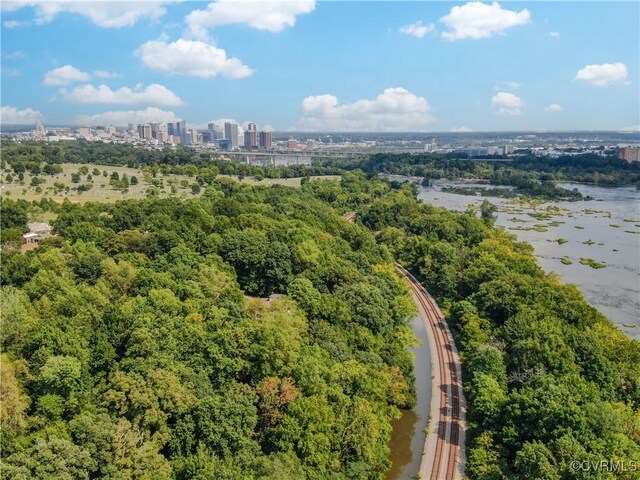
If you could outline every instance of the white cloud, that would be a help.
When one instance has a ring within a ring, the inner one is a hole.
[[[413,36],[418,38],[422,38],[426,35],[430,33],[435,32],[435,25],[432,23],[428,25],[423,25],[422,21],[417,21],[417,22],[403,26],[398,31],[403,34]]]
[[[635,125],[633,126],[625,127],[619,130],[622,132],[629,133],[640,133],[640,125]]]
[[[92,72],[94,77],[99,78],[105,79],[112,78],[117,78],[122,77],[122,75],[116,72],[112,72],[101,70],[96,70]]]
[[[17,108],[9,106],[2,106],[0,110],[0,124],[34,124],[38,120],[43,120],[43,116],[39,111],[28,108],[19,111]]]
[[[353,103],[339,104],[337,97],[327,94],[323,95],[306,97],[301,103],[301,117],[296,128],[305,131],[424,131],[428,125],[435,121],[427,100],[414,94],[403,88],[387,88],[373,100],[359,100]]]
[[[487,38],[497,34],[503,34],[506,29],[528,23],[531,17],[529,12],[526,8],[519,12],[504,9],[496,2],[490,4],[474,1],[461,6],[454,6],[448,14],[439,20],[452,30],[441,33],[444,39],[452,41],[466,39],[476,39]]]
[[[150,0],[133,2],[117,1],[91,1],[69,0],[65,1],[47,0],[19,0],[2,2],[2,11],[7,12],[16,11],[28,7],[34,8],[34,19],[21,21],[11,20],[3,22],[5,27],[12,28],[34,24],[39,25],[51,22],[58,14],[65,13],[77,14],[87,18],[96,25],[106,28],[115,28],[133,26],[139,19],[146,18],[153,20],[157,20],[166,13],[165,5],[171,1],[156,1]]]
[[[451,132],[458,133],[467,133],[472,132],[474,131],[470,128],[463,126],[462,127],[458,127],[454,128],[451,129]]]
[[[626,79],[628,74],[626,65],[623,63],[617,62],[619,63],[605,64],[597,64],[587,65],[577,72],[575,79],[599,86],[603,86]]]
[[[559,104],[555,103],[553,103],[544,108],[546,111],[553,112],[558,112],[563,111],[563,107]]]
[[[143,104],[166,106],[180,106],[184,103],[175,93],[163,86],[158,84],[152,84],[144,88],[138,86],[135,90],[125,87],[115,90],[105,85],[101,85],[97,87],[90,85],[84,85],[78,86],[64,96],[66,100],[78,103],[89,104],[115,104],[128,105],[145,103]]]
[[[549,36],[556,38],[560,36],[560,32],[556,31],[551,31],[553,32],[549,32]]]
[[[185,19],[188,26],[188,32],[195,37],[201,39],[208,39],[207,29],[226,24],[245,24],[253,28],[274,33],[281,32],[284,28],[294,26],[298,15],[307,14],[315,9],[315,0],[282,0],[276,1],[236,0],[218,0],[209,4],[206,10],[193,10]]]
[[[242,63],[237,58],[227,57],[225,50],[216,47],[201,41],[195,41],[180,39],[169,44],[165,38],[146,42],[137,49],[135,53],[142,61],[145,66],[153,70],[176,75],[183,75],[209,78],[221,75],[227,78],[235,79],[247,77],[253,73],[252,69]]]
[[[511,93],[505,92],[499,92],[494,96],[492,98],[492,105],[497,114],[504,116],[518,116],[522,114],[521,109],[525,104],[521,98]]]
[[[104,125],[125,126],[131,123],[136,124],[154,122],[175,122],[180,119],[173,112],[162,110],[156,107],[149,107],[145,109],[137,111],[110,111],[93,115],[80,115],[76,117],[76,123],[83,125]]]
[[[47,86],[62,86],[81,81],[86,81],[90,79],[91,75],[76,68],[71,65],[65,65],[65,66],[57,68],[45,73],[44,78],[44,84]]]
[[[495,88],[497,90],[501,90],[506,88],[509,89],[515,90],[519,88],[522,84],[518,82],[510,81],[499,81]]]

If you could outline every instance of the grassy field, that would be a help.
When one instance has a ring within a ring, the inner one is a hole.
[[[23,182],[19,182],[17,176],[12,173],[13,181],[9,183],[6,179],[9,170],[3,171],[0,192],[1,196],[14,199],[39,200],[44,197],[60,202],[66,199],[72,202],[84,203],[89,202],[114,202],[118,200],[144,198],[150,188],[157,188],[160,197],[175,197],[188,198],[200,195],[201,193],[193,194],[191,187],[195,182],[195,178],[183,175],[166,175],[158,174],[156,178],[151,178],[141,170],[125,167],[107,166],[88,164],[62,164],[63,172],[54,176],[41,174],[37,177],[45,181],[37,186],[31,186],[31,175],[25,171]],[[267,185],[276,184],[286,185],[295,187],[300,185],[301,178],[281,179],[264,179],[260,181],[250,177],[241,179],[243,183]],[[111,176],[115,171],[120,178],[125,174],[130,178],[135,176],[138,180],[138,184],[129,186],[126,190],[113,187],[109,183]],[[78,183],[72,183],[72,174],[78,173],[81,166],[87,166],[89,175],[81,175]],[[92,184],[91,190],[78,193],[77,186]],[[64,189],[57,188],[54,184],[64,184]],[[98,175],[94,174],[94,169],[100,170]],[[336,176],[328,176],[322,178],[340,178]],[[156,187],[150,182],[157,182]]]

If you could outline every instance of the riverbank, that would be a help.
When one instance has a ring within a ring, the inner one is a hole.
[[[579,202],[533,202],[510,200],[480,196],[471,197],[442,191],[443,186],[461,185],[457,182],[437,181],[430,187],[419,186],[419,198],[428,203],[464,212],[469,204],[477,206],[486,199],[498,206],[496,224],[515,234],[520,239],[533,245],[538,262],[545,271],[557,274],[567,283],[573,283],[579,288],[589,303],[597,308],[630,337],[640,340],[640,222],[632,221],[640,219],[640,192],[633,187],[620,187],[614,188],[572,183],[560,184],[564,188],[577,188],[582,194],[591,196],[595,200]],[[587,258],[606,267],[595,269],[581,260]]]

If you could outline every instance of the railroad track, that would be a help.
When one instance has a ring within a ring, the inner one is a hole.
[[[453,480],[462,479],[464,468],[464,431],[465,417],[463,407],[464,398],[461,382],[461,369],[454,343],[443,315],[436,303],[420,283],[403,267],[396,263],[396,268],[408,281],[419,306],[425,315],[428,331],[435,343],[435,358],[439,375],[432,383],[432,401],[436,404],[430,409],[438,411],[437,428],[435,430],[432,417],[426,443],[425,454],[420,470],[421,478]],[[433,453],[429,447],[435,442]],[[429,439],[435,434],[436,439]],[[439,394],[433,395],[437,390]]]
[[[420,478],[434,480],[462,480],[466,461],[464,452],[466,420],[464,395],[461,380],[461,366],[454,342],[443,315],[435,301],[413,275],[398,263],[394,265],[402,276],[407,279],[418,307],[426,324],[429,339],[432,364],[436,364],[437,375],[432,375],[432,393],[429,425],[420,468]],[[345,219],[350,222],[354,221],[356,214],[351,212],[344,215]]]

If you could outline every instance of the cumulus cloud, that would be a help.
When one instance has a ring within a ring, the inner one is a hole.
[[[0,124],[34,124],[38,120],[43,120],[43,115],[38,111],[30,108],[26,108],[22,110],[18,110],[17,108],[9,106],[2,106],[0,109]]]
[[[577,72],[575,79],[599,86],[605,86],[626,79],[628,74],[626,65],[623,63],[617,62],[619,63],[605,64],[597,64],[587,65]]]
[[[65,66],[57,68],[45,73],[43,83],[47,86],[65,86],[75,82],[86,81],[90,79],[91,75],[76,68],[71,65],[65,65]]]
[[[188,32],[195,37],[201,39],[207,39],[207,29],[226,24],[245,24],[253,28],[274,33],[281,32],[284,28],[295,26],[297,15],[308,14],[315,9],[315,0],[281,0],[277,1],[235,0],[218,0],[209,4],[205,10],[193,10],[185,19],[188,26]]]
[[[162,85],[156,84],[152,84],[144,87],[141,85],[137,86],[135,90],[125,87],[113,91],[108,85],[101,85],[97,87],[90,85],[84,85],[78,86],[65,95],[66,100],[78,103],[89,104],[116,104],[127,105],[144,103],[145,104],[165,106],[179,106],[185,103],[173,92]]]
[[[403,26],[398,31],[403,34],[413,36],[418,38],[422,38],[426,35],[430,33],[435,32],[435,25],[432,23],[428,25],[423,25],[422,21],[417,21],[417,22]]]
[[[442,33],[443,38],[452,41],[466,39],[476,39],[487,38],[499,34],[503,34],[506,29],[528,23],[531,17],[528,10],[524,9],[519,12],[503,9],[497,1],[490,4],[475,1],[459,6],[454,6],[447,15],[439,20],[451,29]]]
[[[424,131],[428,125],[436,121],[431,113],[431,109],[426,99],[416,95],[403,88],[387,88],[373,100],[359,100],[353,103],[340,104],[336,96],[327,94],[323,95],[306,97],[301,103],[301,117],[296,128],[305,131]]]
[[[550,37],[556,38],[560,36],[560,32],[556,31],[551,31],[553,32],[549,32],[549,36],[552,36]]]
[[[525,103],[520,97],[508,92],[499,92],[492,97],[492,105],[496,113],[503,116],[518,116],[522,114],[521,109]]]
[[[93,115],[80,115],[76,117],[76,123],[83,125],[104,125],[125,126],[131,123],[135,124],[155,122],[175,122],[180,120],[172,111],[162,110],[156,107],[149,107],[143,110],[133,111],[109,111]]]
[[[454,128],[451,129],[451,132],[456,133],[467,133],[472,132],[474,131],[470,128],[463,126],[462,127],[458,127]]]
[[[172,2],[168,1],[155,1],[151,0],[134,2],[116,1],[83,1],[73,0],[61,1],[51,0],[45,1],[39,0],[2,1],[2,11],[7,12],[16,11],[28,7],[33,8],[35,17],[31,20],[9,20],[4,22],[4,26],[8,28],[14,28],[33,24],[40,25],[51,22],[58,14],[69,13],[81,15],[100,27],[113,28],[132,26],[139,20],[145,18],[152,20],[157,20],[166,13],[165,5]]]
[[[559,104],[555,103],[553,103],[544,108],[546,111],[553,112],[558,112],[563,111],[563,107]]]
[[[169,44],[165,38],[160,39],[146,42],[137,49],[135,53],[142,61],[145,66],[151,69],[169,74],[210,78],[220,75],[224,77],[234,79],[243,78],[251,75],[254,71],[236,58],[226,56],[226,51],[204,42],[180,39]]]
[[[619,130],[622,132],[629,133],[640,133],[640,125],[635,125],[633,126],[625,127]]]

